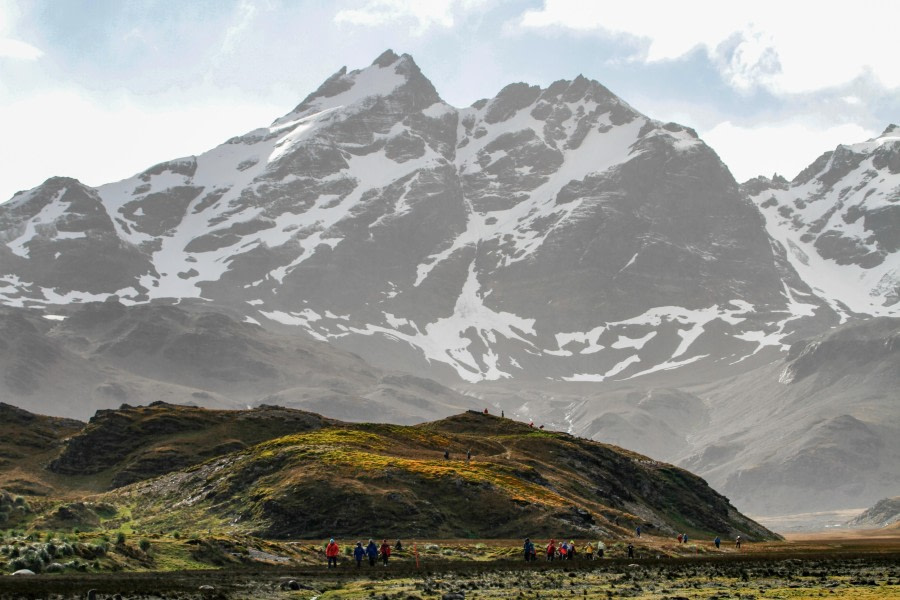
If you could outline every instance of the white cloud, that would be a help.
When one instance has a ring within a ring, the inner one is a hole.
[[[204,95],[218,97],[214,102],[168,102],[165,109],[155,109],[125,98],[110,105],[106,99],[101,101],[77,90],[67,89],[43,92],[0,105],[0,128],[7,142],[0,145],[0,165],[16,166],[5,170],[0,182],[0,202],[6,201],[18,190],[32,188],[52,176],[72,176],[89,185],[98,185],[127,177],[157,163],[177,157],[205,151],[223,142],[228,135],[238,134],[268,124],[284,108],[228,99],[210,92]]]
[[[824,126],[809,122],[794,120],[756,127],[748,127],[736,125],[729,121],[721,122],[709,130],[698,132],[707,144],[715,150],[739,182],[761,175],[771,176],[776,172],[790,180],[825,151],[832,150],[839,144],[852,144],[876,137],[878,133],[853,124]]]
[[[849,9],[843,4],[822,2],[760,0],[740,4],[718,0],[696,0],[685,2],[662,0],[611,4],[576,0],[546,0],[543,8],[524,12],[517,24],[520,28],[536,30],[561,28],[570,30],[632,36],[644,42],[644,52],[634,58],[649,62],[677,59],[697,47],[703,48],[732,85],[742,90],[759,84],[777,93],[797,93],[837,86],[871,71],[888,88],[900,87],[900,70],[897,66],[897,23],[900,19],[900,3],[893,0],[862,0]]]
[[[257,6],[247,0],[242,0],[236,8],[235,22],[227,28],[223,41],[221,51],[224,53],[229,53],[233,51],[241,37],[249,28],[257,15]]]
[[[45,54],[38,48],[32,45],[22,41],[8,38],[0,38],[0,58],[9,58],[23,60],[36,60]]]
[[[335,22],[369,27],[380,26],[401,21],[412,21],[411,34],[422,35],[433,27],[452,28],[456,23],[456,17],[486,5],[488,0],[366,0],[357,8],[339,10],[334,17]]]
[[[19,11],[16,4],[7,2],[0,2],[0,59],[4,58],[22,60],[33,61],[43,56],[43,51],[36,47],[15,37],[11,37],[11,33],[14,31]]]

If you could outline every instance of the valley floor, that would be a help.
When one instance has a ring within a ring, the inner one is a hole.
[[[697,553],[665,557],[672,544],[668,539],[641,537],[635,559],[622,558],[526,563],[513,559],[519,541],[441,541],[439,554],[421,554],[419,569],[410,553],[404,552],[387,567],[366,565],[360,570],[343,556],[338,569],[327,569],[323,563],[278,565],[271,554],[269,563],[194,570],[67,574],[0,577],[0,598],[53,598],[64,600],[87,597],[91,589],[98,600],[103,598],[180,599],[219,598],[223,599],[384,600],[572,600],[576,598],[594,600],[610,598],[722,600],[732,598],[759,600],[781,598],[800,600],[825,597],[873,599],[900,598],[900,532],[846,532],[789,536],[785,541],[744,545],[740,551],[724,546],[718,553],[707,543],[694,544]]]
[[[752,519],[773,531],[777,531],[783,534],[788,533],[806,533],[830,530],[846,530],[846,523],[863,513],[865,508],[850,509],[781,515],[774,516],[749,515]]]

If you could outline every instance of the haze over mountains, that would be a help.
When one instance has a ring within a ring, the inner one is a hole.
[[[827,152],[793,180],[758,178],[739,186],[715,153],[691,129],[645,117],[600,84],[582,77],[542,88],[516,83],[464,110],[448,106],[409,56],[386,52],[366,69],[338,72],[287,115],[201,155],[172,160],[123,181],[91,188],[72,179],[54,178],[0,206],[0,296],[8,332],[0,349],[3,397],[16,406],[85,419],[99,407],[164,400],[222,406],[265,403],[311,408],[344,419],[422,420],[487,403],[517,416],[677,462],[704,476],[745,511],[772,512],[869,505],[900,488],[900,417],[896,408],[900,294],[900,129],[891,125],[876,139]]]

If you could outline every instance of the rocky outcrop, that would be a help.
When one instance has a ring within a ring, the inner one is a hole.
[[[882,528],[894,526],[900,522],[900,497],[884,498],[847,523],[848,527],[861,528]]]

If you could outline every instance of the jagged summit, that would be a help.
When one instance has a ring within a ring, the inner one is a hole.
[[[372,62],[372,64],[383,68],[388,66],[399,60],[402,56],[398,56],[392,49],[387,49]],[[403,58],[412,61],[412,57],[407,54],[403,54]]]
[[[632,377],[702,360],[711,355],[707,348],[730,344],[732,361],[781,343],[753,329],[752,313],[787,312],[782,281],[763,230],[721,160],[688,128],[647,118],[597,82],[580,75],[542,88],[522,83],[507,85],[495,97],[461,110],[445,104],[410,56],[387,51],[362,70],[340,69],[287,116],[200,155],[161,163],[130,179],[95,190],[111,231],[138,259],[125,265],[133,271],[107,292],[132,303],[165,298],[205,298],[230,306],[261,325],[296,327],[318,339],[338,343],[392,367],[414,363],[439,375],[478,381],[523,376],[585,381]],[[0,298],[45,302],[58,296],[84,301],[105,299],[93,288],[89,295],[69,281],[62,290],[45,281],[38,289],[14,283]],[[7,230],[23,253],[38,240],[45,214],[10,220]],[[716,325],[703,335],[711,320],[727,324],[724,330]]]
[[[789,183],[754,179],[743,187],[764,213],[770,236],[778,242],[786,258],[815,291],[840,313],[897,316],[900,303],[900,200],[900,138],[896,125],[889,125],[880,137],[863,142],[838,145],[834,150],[823,154]]]
[[[369,67],[348,72],[346,65],[330,77],[314,92],[308,96],[294,110],[273,122],[273,127],[285,125],[295,120],[340,107],[346,109],[360,103],[367,108],[377,102],[377,98],[398,97],[412,102],[412,106],[403,106],[404,109],[420,110],[441,100],[429,80],[423,76],[418,66],[410,55],[404,54],[399,56],[391,50],[387,50],[372,62]]]

